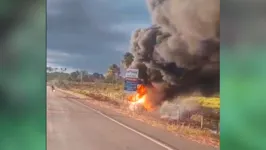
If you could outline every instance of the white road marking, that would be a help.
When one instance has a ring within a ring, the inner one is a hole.
[[[93,111],[102,116],[119,125],[139,135],[149,140],[162,147],[168,150],[176,150],[172,148],[157,140],[153,138],[138,131],[118,121],[110,117],[95,109],[90,107],[87,105],[85,105],[85,104],[75,100],[71,100],[71,101],[75,101],[75,102],[80,104],[81,105],[82,105],[87,108],[88,108]]]

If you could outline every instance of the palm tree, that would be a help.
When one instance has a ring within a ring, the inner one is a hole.
[[[46,69],[48,73],[51,73],[53,70],[53,68],[48,66],[47,67]]]
[[[126,69],[130,66],[134,59],[134,57],[130,52],[126,52],[124,55],[122,62],[122,64],[123,64],[125,69]]]

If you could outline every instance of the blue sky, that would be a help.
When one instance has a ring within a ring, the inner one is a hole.
[[[132,32],[139,28],[144,28],[149,26],[151,21],[148,12],[145,0],[47,0],[48,5],[47,10],[47,65],[54,67],[64,67],[69,68],[69,72],[75,69],[84,69],[90,72],[97,72],[104,73],[107,69],[109,64],[115,63],[119,63],[124,53],[129,50],[129,43]]]

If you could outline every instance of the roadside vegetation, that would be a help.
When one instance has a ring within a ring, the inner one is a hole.
[[[180,136],[180,135],[193,140],[210,145],[215,146],[219,146],[219,133],[220,111],[220,100],[219,96],[211,97],[192,97],[192,99],[196,101],[200,104],[201,108],[195,112],[189,112],[184,119],[165,119],[159,114],[164,110],[163,105],[158,111],[152,112],[133,112],[128,109],[129,102],[127,100],[127,96],[124,91],[123,79],[121,75],[121,66],[115,64],[111,64],[105,74],[97,73],[91,73],[91,74],[84,70],[76,71],[67,74],[67,68],[57,68],[47,67],[47,83],[55,84],[58,88],[75,93],[81,94],[92,98],[99,102],[95,102],[103,107],[107,107],[119,111],[119,112],[136,119],[158,127],[163,128]],[[123,69],[128,68],[133,60],[133,57],[131,53],[126,53],[122,61]],[[170,103],[169,103],[166,105],[175,105]]]

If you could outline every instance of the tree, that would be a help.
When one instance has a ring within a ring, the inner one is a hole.
[[[113,82],[118,79],[118,78],[120,75],[120,68],[117,66],[119,65],[113,64],[111,65],[110,65],[107,71],[106,76],[106,81],[109,82]]]
[[[48,66],[47,67],[46,69],[48,73],[51,73],[53,70],[53,68]]]
[[[95,72],[96,73],[94,73],[91,75],[95,78],[100,78],[100,74]]]
[[[59,68],[61,69],[57,68],[56,67],[56,71],[58,69],[59,70],[58,79],[60,80],[65,79],[65,75],[64,72],[68,69],[66,68]],[[63,78],[62,76],[63,74]]]
[[[93,82],[93,78],[91,74],[84,74],[83,77],[83,81],[86,82]]]
[[[120,75],[120,68],[117,66],[119,65],[113,64],[110,66],[109,67],[107,73],[107,75],[111,76],[115,76],[115,77]]]
[[[53,68],[54,71],[57,72],[58,68]]]
[[[130,52],[126,52],[124,55],[122,62],[123,65],[126,70],[129,66],[130,66],[134,59],[134,57]]]
[[[70,80],[74,81],[78,81],[78,76],[79,78],[80,72],[79,71],[75,71],[75,72],[70,73]]]
[[[80,73],[84,76],[89,75],[88,71],[84,70],[81,70]]]
[[[93,79],[95,80],[99,80],[104,79],[104,78],[103,74],[101,74],[96,72],[92,74]]]
[[[68,68],[60,68],[61,72],[65,72],[67,69]]]

